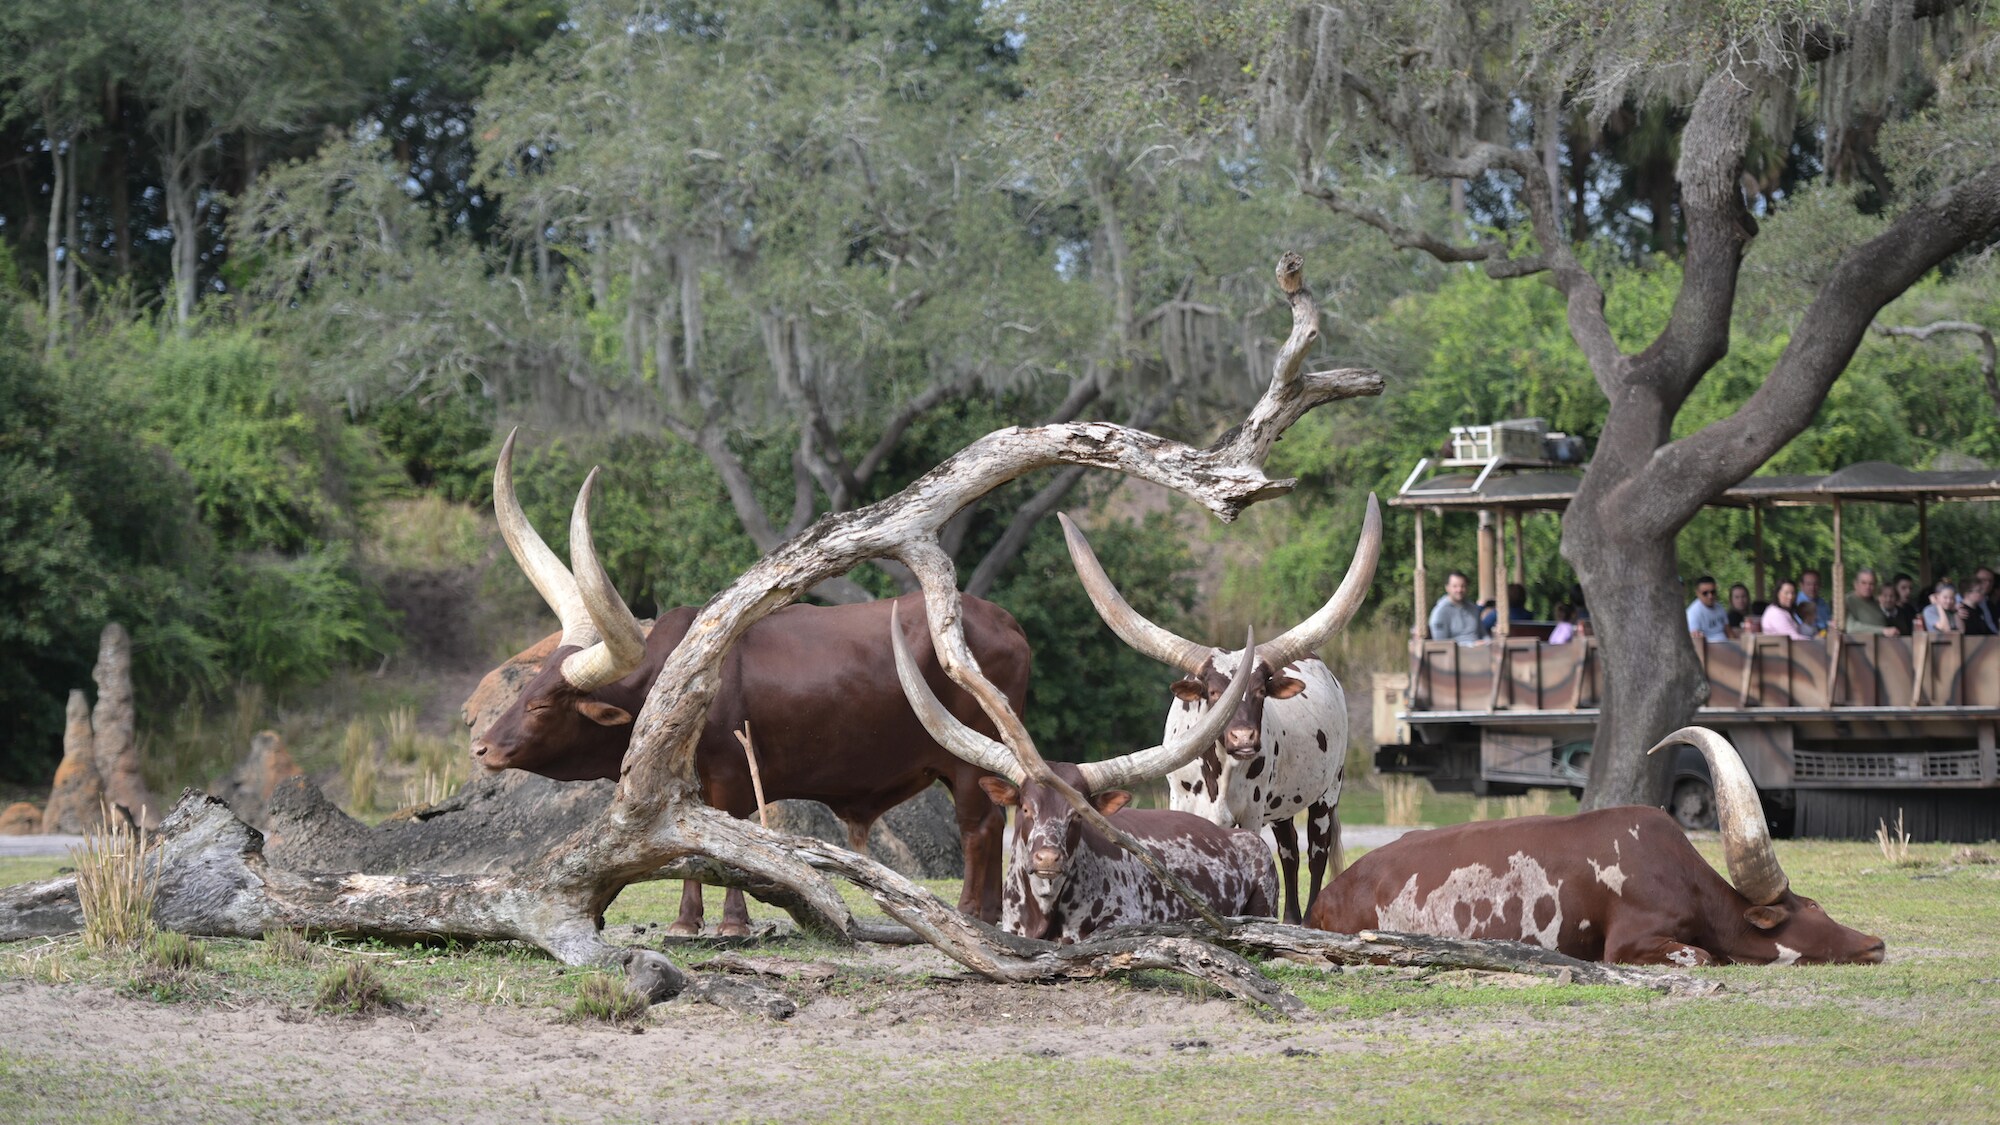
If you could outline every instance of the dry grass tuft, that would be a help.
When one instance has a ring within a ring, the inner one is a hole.
[[[1899,808],[1895,829],[1891,831],[1886,820],[1878,821],[1877,843],[1885,859],[1896,866],[1917,866],[1921,862],[1910,858],[1910,837],[1906,831],[1903,810]]]
[[[1981,849],[1970,847],[1963,847],[1956,852],[1953,858],[1955,863],[1971,866],[1982,865],[1989,865],[1998,862],[1993,855]]]
[[[596,972],[578,981],[576,996],[563,1015],[562,1020],[569,1023],[600,1022],[617,1025],[637,1021],[645,1016],[649,1007],[647,999],[628,988],[623,978]]]
[[[191,939],[187,935],[171,931],[160,931],[155,934],[145,947],[145,961],[158,968],[173,971],[204,967],[207,962],[206,949],[202,944]]]
[[[1429,786],[1426,780],[1405,774],[1384,774],[1379,778],[1384,802],[1384,819],[1386,824],[1393,826],[1413,826],[1419,824],[1423,801]]]
[[[271,963],[280,965],[309,963],[314,959],[313,948],[303,932],[290,927],[276,927],[265,930],[262,936],[263,945],[262,949],[265,960]]]
[[[374,807],[378,767],[376,746],[365,721],[357,719],[349,723],[344,733],[341,763],[341,774],[348,796],[349,812],[358,816],[370,812]]]
[[[349,961],[321,976],[317,984],[313,1006],[315,1011],[338,1014],[365,1015],[398,1009],[403,1006],[400,998],[393,993],[373,965],[364,961]]]
[[[446,571],[479,564],[488,553],[491,524],[478,512],[468,506],[452,503],[432,493],[411,499],[386,501],[376,512],[363,549],[368,561],[397,570]]]
[[[1551,809],[1552,791],[1545,789],[1531,789],[1525,795],[1504,797],[1502,804],[1504,817],[1510,819],[1527,816],[1538,816],[1547,815]]]
[[[118,947],[136,948],[154,933],[152,888],[145,869],[145,855],[149,842],[143,829],[134,829],[122,814],[106,807],[101,829],[86,836],[84,844],[70,849],[71,860],[76,872],[77,892],[84,925],[84,944],[95,951]]]
[[[384,719],[384,728],[390,760],[400,763],[412,763],[418,759],[420,734],[417,729],[416,708],[409,706],[401,706],[392,710]]]

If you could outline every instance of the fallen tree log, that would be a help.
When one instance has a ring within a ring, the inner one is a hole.
[[[1114,937],[1197,937],[1247,956],[1283,959],[1312,966],[1381,965],[1519,973],[1547,977],[1563,983],[1641,987],[1674,995],[1709,995],[1721,990],[1721,984],[1678,972],[1586,961],[1535,945],[1513,941],[1469,939],[1380,931],[1340,934],[1253,918],[1236,918],[1227,935],[1199,932],[1193,927],[1172,924],[1121,927],[1111,932]]]

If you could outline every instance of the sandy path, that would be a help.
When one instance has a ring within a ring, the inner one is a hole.
[[[404,1121],[443,1118],[467,1122],[809,1120],[811,1106],[866,1112],[858,1102],[890,1098],[903,1075],[956,1065],[1043,1058],[1194,1061],[1197,1055],[1277,1055],[1287,1049],[1333,1054],[1364,1049],[1362,1028],[1311,1022],[1287,1026],[1264,1022],[1235,1004],[1107,985],[1013,987],[945,982],[862,997],[821,996],[782,1026],[683,1003],[660,1006],[645,1033],[557,1024],[550,1011],[440,1001],[413,1015],[360,1019],[322,1017],[259,1003],[239,1009],[127,999],[102,988],[0,981],[0,1118],[46,1120],[62,1116],[215,1121],[307,1120]]]

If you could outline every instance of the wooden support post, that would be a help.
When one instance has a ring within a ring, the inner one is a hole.
[[[1413,509],[1414,523],[1414,616],[1413,637],[1420,645],[1422,641],[1429,639],[1428,626],[1429,607],[1427,593],[1427,576],[1424,545],[1424,512],[1420,509]]]
[[[1510,607],[1506,581],[1504,577],[1506,573],[1506,552],[1505,535],[1495,535],[1495,548],[1494,569],[1496,578],[1503,579],[1496,582],[1495,604],[1496,614],[1492,637],[1501,642],[1510,634]],[[1504,644],[1500,650],[1504,660]]]
[[[1481,509],[1478,514],[1477,543],[1477,564],[1475,604],[1480,605],[1495,596],[1492,589],[1497,576],[1495,560],[1497,535],[1494,514],[1491,510]]]
[[[1933,581],[1933,572],[1928,532],[1928,504],[1926,499],[1919,499],[1917,503],[1919,532],[1919,584],[1927,592]]]
[[[1512,513],[1513,535],[1512,581],[1525,586],[1525,557],[1522,518],[1521,510],[1516,510]]]
[[[1752,506],[1753,522],[1753,599],[1761,601],[1766,599],[1765,559],[1763,525],[1763,508],[1761,504]]]
[[[1832,501],[1833,549],[1832,587],[1830,598],[1832,614],[1829,629],[1829,645],[1837,644],[1836,636],[1845,631],[1845,601],[1847,589],[1843,547],[1843,509],[1841,500],[1837,497]]]

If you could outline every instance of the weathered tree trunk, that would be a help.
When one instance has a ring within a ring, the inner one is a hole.
[[[143,780],[136,734],[135,702],[131,674],[131,640],[122,626],[114,622],[106,625],[101,636],[99,657],[92,674],[98,686],[98,699],[91,718],[94,761],[108,802],[126,809],[138,824],[148,828],[157,827],[162,810]]]
[[[63,227],[63,210],[67,201],[66,162],[63,150],[63,138],[52,133],[48,137],[53,178],[50,196],[48,226],[45,236],[46,262],[46,330],[45,355],[53,356],[60,342],[63,319],[63,287],[61,283],[61,243]]]
[[[1621,748],[1652,746],[1663,733],[1689,724],[1708,690],[1692,647],[1677,583],[1677,553],[1672,536],[1617,537],[1621,514],[1586,512],[1581,518],[1564,520],[1563,554],[1578,574],[1599,646],[1601,706],[1594,739],[1585,809],[1631,804],[1659,805],[1665,801],[1666,758],[1621,752]]]

